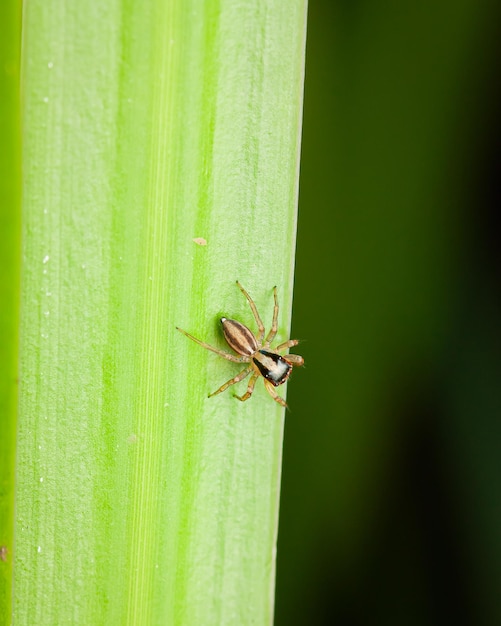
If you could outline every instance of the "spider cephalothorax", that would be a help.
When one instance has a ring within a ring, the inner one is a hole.
[[[258,334],[254,335],[251,330],[240,322],[223,317],[221,320],[224,336],[228,344],[240,357],[214,347],[196,338],[180,328],[176,328],[196,343],[232,362],[248,364],[245,369],[224,384],[208,397],[213,396],[224,391],[230,386],[243,380],[252,372],[246,393],[241,396],[235,396],[242,401],[246,401],[252,395],[255,384],[259,376],[263,377],[265,387],[274,400],[283,406],[287,406],[285,402],[276,392],[274,388],[284,383],[290,375],[293,366],[301,366],[305,363],[303,357],[295,354],[280,355],[279,353],[298,344],[298,340],[289,340],[272,349],[270,345],[277,334],[278,308],[277,290],[274,286],[274,309],[271,329],[263,342],[265,329],[254,302],[237,280],[237,284],[249,303],[258,327]]]

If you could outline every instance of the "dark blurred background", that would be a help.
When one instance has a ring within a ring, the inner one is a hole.
[[[501,90],[501,3],[487,0],[456,0],[409,2],[394,0],[310,0],[293,335],[301,339],[306,368],[295,373],[289,387],[286,426],[277,577],[276,626],[315,625],[501,625],[501,231],[498,218]]]

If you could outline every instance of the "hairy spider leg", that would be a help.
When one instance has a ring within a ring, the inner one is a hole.
[[[279,352],[288,348],[293,347],[299,344],[299,340],[295,339],[291,339],[284,342],[275,348],[276,351]]]
[[[244,379],[249,375],[252,370],[251,366],[247,367],[247,368],[225,383],[217,390],[209,395],[208,397],[211,397],[225,391],[228,387],[237,383]]]
[[[304,359],[302,356],[295,354],[287,354],[282,357],[285,361],[286,361],[292,365],[297,366],[303,366],[304,364]]]
[[[295,354],[287,354],[282,357],[292,365],[299,366],[304,366],[304,359],[302,356]],[[300,340],[294,339],[285,342],[276,347],[276,351],[280,352],[294,346],[298,345],[299,341]]]
[[[187,332],[177,326],[176,329],[189,338],[204,348],[213,352],[219,355],[227,360],[237,363],[249,362],[249,357],[244,356],[240,357],[237,357],[229,353],[212,346],[196,338]]]
[[[283,407],[287,408],[287,405],[284,399],[279,396],[275,391],[274,387],[268,380],[264,379],[264,384],[266,389],[272,398]]]
[[[235,395],[235,397],[239,400],[243,402],[249,399],[253,393],[256,382],[260,374],[254,373],[251,378],[248,385],[246,392],[246,393],[241,396]]]
[[[279,310],[277,292],[277,288],[275,285],[274,290],[274,307],[272,325],[270,330],[267,336],[263,347],[267,348],[273,340],[277,332],[278,324],[278,314]]]
[[[254,302],[246,290],[245,290],[238,280],[236,282],[239,288],[246,298],[249,304],[257,324],[259,333],[257,339],[258,344],[261,344],[265,331],[265,329]]]

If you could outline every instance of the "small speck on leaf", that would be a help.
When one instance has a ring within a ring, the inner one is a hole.
[[[193,239],[193,242],[201,246],[205,246],[207,245],[207,241],[206,239],[201,237],[198,237]]]

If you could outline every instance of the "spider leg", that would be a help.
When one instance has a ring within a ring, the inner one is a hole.
[[[266,389],[272,398],[283,407],[287,408],[287,405],[284,399],[279,396],[275,391],[274,387],[268,380],[264,379],[264,384]]]
[[[251,378],[248,385],[246,393],[241,396],[235,395],[235,397],[239,400],[243,402],[249,399],[251,396],[253,392],[256,381],[259,375],[256,373],[254,373]]]
[[[254,302],[247,292],[242,286],[239,281],[236,281],[238,286],[246,298],[249,304],[257,324],[258,328],[258,335],[257,340],[260,344],[264,335],[265,329]]]
[[[227,360],[237,363],[248,362],[248,357],[237,357],[229,353],[212,346],[196,338],[182,329],[178,327],[175,328],[189,338],[204,348],[213,352],[219,355]]]
[[[287,354],[282,357],[283,358],[292,365],[296,366],[300,366],[304,365],[304,359],[302,356],[295,354]],[[299,340],[295,339],[291,339],[281,344],[274,349],[279,352],[298,345]]]
[[[247,368],[225,383],[217,390],[209,395],[208,397],[211,397],[220,393],[226,390],[230,386],[239,382],[245,378],[251,373],[252,367],[247,367]]]
[[[299,340],[295,339],[291,339],[289,340],[284,342],[275,348],[275,350],[279,352],[288,348],[293,347],[299,344]]]
[[[274,290],[274,308],[272,324],[271,328],[265,340],[264,347],[268,347],[273,340],[277,332],[278,324],[278,314],[279,308],[278,304],[277,289],[275,285]]]
[[[282,357],[282,358],[289,363],[294,366],[303,366],[304,364],[304,359],[302,356],[295,354],[287,354]]]

